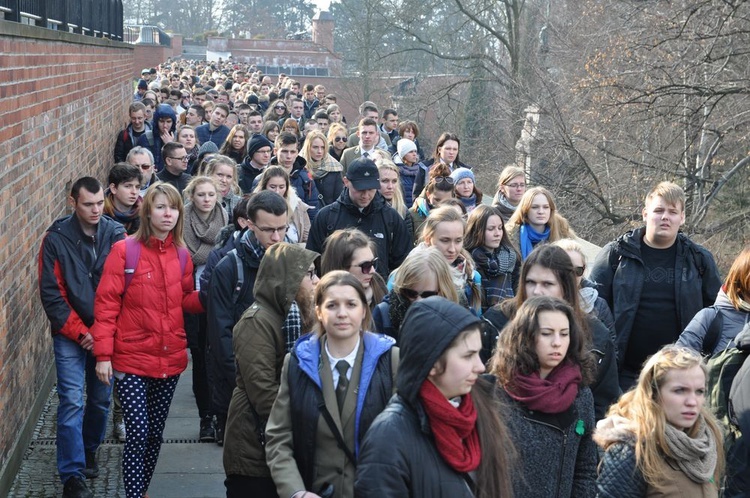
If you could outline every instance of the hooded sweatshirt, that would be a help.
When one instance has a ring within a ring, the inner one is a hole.
[[[255,302],[245,312],[233,330],[233,345],[237,371],[236,386],[230,404],[226,427],[223,460],[226,474],[256,477],[271,477],[265,459],[265,452],[258,439],[258,429],[253,411],[257,414],[262,424],[267,420],[279,388],[281,371],[286,350],[282,327],[301,282],[310,266],[319,255],[295,245],[279,243],[269,248],[261,261],[254,287]]]
[[[172,125],[170,129],[170,133],[175,134],[177,117],[173,108],[166,104],[159,104],[153,114],[153,129],[147,131],[138,139],[138,145],[146,148],[150,150],[154,159],[154,165],[157,172],[163,171],[164,166],[164,162],[161,154],[161,150],[164,144],[159,132],[158,121],[162,118],[172,118]]]

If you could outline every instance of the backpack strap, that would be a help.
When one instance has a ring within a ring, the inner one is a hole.
[[[241,259],[237,253],[236,248],[228,252],[228,255],[231,255],[235,261],[237,277],[237,281],[234,288],[232,297],[233,303],[237,303],[240,297],[242,288],[244,284],[244,268]]]
[[[139,260],[142,247],[141,243],[132,236],[128,236],[125,240],[125,271],[124,269],[125,277],[125,282],[123,291],[123,295],[126,292],[133,278]]]
[[[184,247],[176,246],[177,251],[181,269],[181,275],[183,275],[185,271],[189,254],[188,250]]]
[[[709,307],[714,310],[715,315],[710,324],[704,337],[701,349],[701,354],[704,356],[711,356],[713,353],[721,337],[723,328],[723,315],[719,308],[714,305]]]
[[[396,345],[391,348],[391,361],[392,383],[394,392],[396,387],[396,382],[399,365],[400,359],[400,350]]]

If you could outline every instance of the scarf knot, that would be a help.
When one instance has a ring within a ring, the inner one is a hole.
[[[517,372],[511,384],[506,387],[506,391],[510,397],[531,410],[551,414],[561,413],[569,409],[577,396],[582,376],[580,366],[567,361],[555,367],[545,379],[541,378],[538,371],[527,375]]]
[[[209,254],[214,247],[217,238],[223,227],[227,224],[228,216],[223,207],[218,202],[205,220],[201,218],[195,208],[194,204],[190,203],[185,206],[185,228],[183,231],[183,236],[188,249],[192,257],[195,266],[205,265]]]
[[[454,407],[430,380],[425,380],[420,388],[419,395],[431,427],[437,449],[448,465],[458,472],[470,472],[477,469],[481,460],[481,449],[476,425],[477,417],[471,394],[462,396],[458,409]]]
[[[520,228],[520,242],[522,258],[525,260],[532,251],[535,246],[539,243],[548,240],[550,235],[550,226],[545,226],[544,232],[540,233],[536,232],[528,223],[523,223]]]
[[[717,452],[716,441],[713,434],[706,423],[701,418],[699,433],[693,438],[683,431],[676,428],[670,424],[666,424],[666,440],[668,449],[673,457],[676,464],[684,474],[694,482],[701,484],[708,482],[713,478],[717,461]]]

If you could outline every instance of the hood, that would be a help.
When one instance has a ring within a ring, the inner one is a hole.
[[[605,449],[614,443],[621,442],[631,442],[635,441],[635,435],[633,429],[629,420],[619,415],[613,415],[598,422],[593,436],[594,441],[600,446]]]
[[[174,133],[176,129],[177,116],[175,110],[170,106],[166,104],[159,104],[153,114],[153,127],[156,136],[158,129],[158,122],[160,118],[164,117],[168,117],[172,119],[172,126],[170,131]]]
[[[259,267],[253,291],[257,302],[272,310],[280,316],[285,317],[297,292],[301,281],[309,267],[319,256],[319,254],[305,249],[297,245],[280,242],[267,249]]]
[[[628,231],[616,240],[616,245],[619,253],[626,256],[636,259],[640,261],[641,259],[640,255],[641,251],[640,249],[645,231],[645,226]]]
[[[396,382],[399,395],[411,405],[415,406],[419,390],[434,364],[461,331],[472,325],[480,326],[481,320],[463,307],[442,297],[434,296],[414,303],[410,306],[402,323],[399,341],[400,353],[400,361]]]
[[[377,190],[372,201],[362,212],[363,215],[369,215],[380,211],[387,205],[385,199]],[[351,201],[348,188],[344,187],[338,199],[339,202],[346,208],[354,213],[360,214],[359,208]]]

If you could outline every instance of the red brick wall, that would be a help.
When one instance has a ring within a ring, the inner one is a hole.
[[[52,344],[47,320],[38,297],[37,280],[37,255],[43,234],[52,221],[69,212],[66,205],[66,190],[76,178],[89,174],[103,180],[111,164],[115,135],[127,121],[127,108],[132,98],[133,51],[130,45],[0,21],[0,469],[4,470],[14,447],[28,442],[18,439],[53,359]]]

